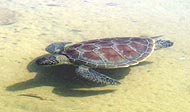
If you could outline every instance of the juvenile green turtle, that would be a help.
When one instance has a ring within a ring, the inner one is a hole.
[[[68,64],[72,64],[77,66],[75,72],[76,70],[77,76],[78,75],[90,81],[96,82],[97,83],[108,84],[117,85],[115,84],[120,84],[120,82],[114,79],[96,71],[92,68],[112,69],[117,68],[128,67],[132,65],[135,65],[149,57],[153,51],[158,49],[170,47],[173,45],[173,42],[166,40],[157,39],[157,37],[143,38],[145,37],[116,37],[112,38],[108,38],[92,40],[82,42],[74,44],[72,44],[69,42],[59,42],[50,44],[46,49],[46,51],[50,53],[52,55],[45,56],[40,58],[35,61],[39,65],[53,65]]]

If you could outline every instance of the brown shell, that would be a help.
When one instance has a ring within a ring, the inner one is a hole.
[[[90,67],[101,68],[116,68],[125,67],[136,64],[141,61],[148,57],[154,49],[154,40],[150,38],[130,37],[117,37],[113,38],[109,38],[93,40],[83,42],[72,45],[67,47],[65,52],[67,57],[69,58],[71,62],[77,64],[81,65],[82,64]]]

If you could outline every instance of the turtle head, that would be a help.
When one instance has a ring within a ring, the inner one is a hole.
[[[57,65],[66,64],[70,64],[69,60],[68,59],[65,55],[48,55],[46,56],[40,57],[40,58],[36,60],[36,64],[39,65],[50,66]]]
[[[53,43],[46,47],[46,51],[50,53],[51,54],[59,54],[60,52],[65,50],[65,47],[66,45],[72,43],[70,42],[56,42],[54,43]]]

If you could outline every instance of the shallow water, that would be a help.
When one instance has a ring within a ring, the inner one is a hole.
[[[0,111],[5,112],[81,112],[85,111],[92,112],[152,112],[189,112],[190,108],[190,43],[190,18],[190,4],[189,0],[146,0],[148,1],[140,0],[135,1],[131,0],[43,0],[39,1],[27,0],[0,0],[0,60],[1,64],[0,69]],[[100,71],[117,79],[122,83],[118,86],[102,86],[91,83],[77,77],[72,66],[60,66],[48,68],[39,67],[34,64],[34,60],[38,57],[47,54],[44,49],[48,44],[53,42],[62,41],[80,42],[81,41],[99,38],[121,36],[154,36],[157,35],[164,35],[163,38],[171,40],[176,44],[172,47],[154,52],[145,62],[135,66],[123,69],[109,70]]]

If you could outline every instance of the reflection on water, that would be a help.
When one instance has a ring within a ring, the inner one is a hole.
[[[43,86],[52,86],[56,88],[52,92],[62,96],[75,96],[79,97],[88,96],[99,94],[103,94],[115,91],[115,89],[95,90],[87,90],[89,89],[84,90],[80,90],[80,88],[85,88],[102,87],[106,85],[91,83],[93,82],[88,82],[82,78],[78,77],[77,76],[75,72],[75,67],[73,66],[65,65],[59,66],[45,67],[41,67],[36,65],[35,60],[30,63],[27,68],[29,72],[36,72],[36,74],[35,78],[22,82],[17,83],[8,87],[7,86],[7,90],[12,91],[18,91],[27,89],[32,88]],[[126,73],[126,69],[118,69],[114,70],[98,70],[101,72],[107,74],[111,77],[116,77],[114,78],[119,79],[124,78],[124,76]]]
[[[47,67],[43,67],[36,65],[35,61],[37,60],[35,59],[29,63],[27,68],[29,72],[35,72],[36,74],[35,78],[22,82],[17,83],[7,87],[7,90],[10,91],[19,91],[32,88],[44,86],[51,86],[55,87],[53,91],[52,92],[61,96],[68,96],[81,97],[94,95],[103,94],[116,91],[114,90],[116,89],[107,89],[97,90],[95,89],[93,90],[94,87],[103,87],[107,85],[97,84],[92,82],[88,82],[88,81],[82,78],[78,77],[77,76],[75,72],[75,67],[71,65],[66,65]],[[121,68],[117,69],[107,70],[101,69],[97,69],[97,71],[98,71],[109,76],[118,80],[122,79],[129,73],[130,69],[131,68]],[[151,62],[146,62],[146,61],[132,67],[139,66],[144,66],[148,64],[151,64]],[[85,88],[92,88],[90,89],[84,89]],[[82,88],[84,88],[83,89],[79,89]]]

